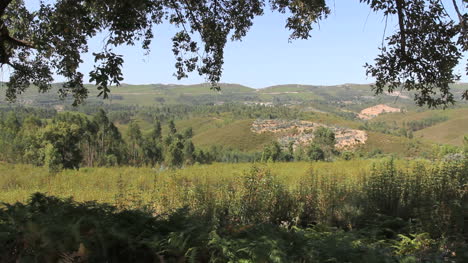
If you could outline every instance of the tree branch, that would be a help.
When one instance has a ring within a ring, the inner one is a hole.
[[[33,43],[23,40],[18,39],[11,36],[9,31],[5,24],[1,24],[0,27],[0,42],[8,42],[12,44],[17,46],[31,48],[35,48],[33,44]]]
[[[454,6],[456,12],[460,20],[460,22],[464,21],[463,17],[456,2],[456,0],[452,0],[452,2]]]
[[[6,64],[12,67],[13,69],[18,70],[18,67],[17,67],[9,61],[8,61],[4,64]]]
[[[4,14],[6,9],[8,6],[13,0],[0,0],[0,16],[4,16],[2,15]]]
[[[17,46],[25,47],[34,49],[35,48],[33,44],[32,43],[27,41],[14,38],[9,35],[7,37],[7,41],[8,41],[16,45]]]
[[[187,7],[188,13],[196,27],[200,34],[202,34],[203,27],[202,29],[202,27],[196,18],[193,12],[189,3],[185,0],[184,1],[184,2]]]
[[[463,15],[462,15],[456,2],[456,0],[452,0],[453,5],[456,12],[460,21],[462,32],[464,42],[466,41],[467,35],[466,22]]]
[[[396,5],[398,17],[400,32],[400,41],[401,51],[403,56],[406,56],[406,36],[404,20],[405,14],[404,15],[405,4],[405,0],[396,0]]]

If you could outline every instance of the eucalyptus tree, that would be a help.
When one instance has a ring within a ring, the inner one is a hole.
[[[161,163],[163,160],[162,137],[162,129],[159,120],[157,120],[154,125],[147,138],[145,138],[142,146],[145,164],[153,166],[158,163]]]
[[[173,120],[170,120],[168,125],[169,129],[169,134],[171,135],[175,135],[177,134],[177,130],[175,124]]]
[[[335,134],[331,129],[324,127],[318,127],[314,132],[314,138],[311,147],[309,147],[309,156],[313,155],[314,157],[311,159],[316,160],[319,158],[330,159],[333,154],[334,154],[336,141]],[[318,147],[321,150],[317,150]]]
[[[72,169],[78,169],[83,158],[82,153],[79,148],[79,144],[83,130],[78,124],[62,121],[57,121],[48,125],[42,130],[41,139],[45,149],[45,163],[51,170],[60,170],[61,168]]]
[[[135,165],[140,163],[142,155],[143,137],[140,127],[135,121],[131,121],[128,128],[127,134],[129,142],[129,145],[130,149],[129,154],[132,160],[132,164]]]
[[[141,44],[142,48],[148,51],[155,34],[155,25],[169,23],[180,29],[173,37],[173,52],[176,58],[175,73],[178,79],[187,77],[189,72],[196,71],[212,83],[212,88],[217,89],[223,69],[225,45],[229,41],[241,40],[247,33],[257,17],[270,10],[288,15],[285,27],[291,30],[290,39],[308,39],[315,24],[330,14],[329,2],[322,0],[169,0],[110,0],[106,1],[84,0],[61,0],[41,1],[36,10],[29,10],[22,0],[0,0],[0,66],[12,68],[5,95],[12,101],[33,83],[42,93],[50,89],[54,74],[63,76],[66,80],[59,89],[60,96],[73,95],[75,105],[81,103],[88,96],[88,89],[83,85],[85,74],[78,71],[84,53],[88,51],[90,39],[101,33],[106,33],[103,51],[94,53],[95,67],[88,75],[90,82],[95,83],[102,96],[107,99],[111,85],[119,85],[123,78],[121,70],[124,60],[122,56],[114,52],[116,46]],[[386,17],[395,16],[398,21],[398,28],[386,40],[374,64],[366,64],[367,74],[377,80],[373,90],[377,93],[399,89],[415,91],[415,101],[420,105],[445,106],[457,100],[449,85],[460,78],[454,70],[467,50],[467,14],[461,11],[468,4],[467,0],[353,0],[366,4],[372,10]],[[451,15],[445,10],[448,5],[452,6],[455,15]],[[462,99],[468,99],[468,91],[465,90]]]
[[[195,161],[196,158],[195,153],[195,147],[191,140],[190,139],[186,139],[183,144],[183,157],[185,164],[190,165],[192,165]]]
[[[149,139],[155,142],[160,142],[162,138],[162,129],[161,124],[159,120],[156,120],[156,121],[152,130],[150,134],[150,138]]]
[[[105,111],[100,109],[93,118],[93,129],[89,130],[95,134],[91,138],[96,143],[92,143],[88,146],[92,149],[89,157],[90,161],[90,165],[104,165],[121,164],[125,162],[126,158],[126,148],[125,143],[119,130],[109,119]]]

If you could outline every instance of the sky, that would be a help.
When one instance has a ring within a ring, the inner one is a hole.
[[[365,62],[372,63],[379,51],[385,29],[385,21],[382,15],[371,12],[369,7],[365,4],[361,4],[358,0],[328,1],[332,12],[327,19],[320,22],[320,26],[316,25],[308,40],[300,40],[288,41],[290,32],[284,28],[286,16],[266,10],[265,15],[254,20],[254,24],[244,39],[240,42],[228,42],[225,48],[225,61],[221,83],[236,83],[255,88],[260,88],[282,84],[334,85],[348,83],[371,83],[375,80],[367,77],[364,66]],[[125,61],[123,69],[124,83],[133,84],[150,84],[154,83],[173,84],[196,84],[206,80],[196,73],[190,74],[189,78],[178,81],[173,74],[175,72],[171,38],[179,29],[172,26],[163,24],[155,27],[153,41],[150,54],[146,56],[140,46],[115,48],[116,53],[123,54]],[[83,55],[84,62],[79,69],[86,75],[93,67],[93,57],[90,53],[102,50],[102,35],[90,40],[90,52]],[[395,30],[396,18],[389,17],[386,35],[390,34]],[[462,81],[468,81],[461,65],[456,72],[462,75]],[[26,0],[27,5],[34,6],[31,0]],[[56,81],[63,81],[59,76]]]

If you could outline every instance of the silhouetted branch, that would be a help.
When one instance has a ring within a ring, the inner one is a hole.
[[[0,16],[2,16],[5,12],[5,11],[8,6],[13,0],[0,0]]]
[[[396,5],[398,17],[399,26],[400,30],[400,41],[401,51],[403,56],[406,56],[406,36],[404,20],[405,15],[404,14],[405,4],[404,0],[396,0]]]

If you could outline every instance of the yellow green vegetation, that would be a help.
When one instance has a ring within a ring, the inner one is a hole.
[[[374,122],[384,122],[388,123],[395,122],[398,126],[403,127],[405,123],[409,129],[409,123],[433,119],[438,117],[441,121],[415,131],[414,136],[416,138],[421,138],[429,143],[450,144],[460,146],[463,144],[463,138],[468,132],[468,108],[460,108],[458,109],[434,110],[419,112],[410,112],[387,114],[381,115],[371,121]]]
[[[66,170],[52,176],[44,169],[31,166],[1,164],[0,169],[0,200],[9,203],[20,201],[24,204],[0,206],[0,229],[4,234],[0,240],[0,259],[12,251],[19,251],[21,259],[30,255],[61,258],[74,255],[80,258],[101,259],[119,255],[128,260],[138,258],[138,262],[393,262],[433,261],[447,254],[446,259],[462,262],[468,257],[463,239],[468,230],[463,224],[467,207],[468,161],[461,153],[433,164],[427,161],[361,160],[335,162],[195,165],[185,169],[161,171],[149,168],[120,167],[116,168],[83,168],[78,171]],[[30,199],[31,194],[38,191],[61,198],[71,196],[78,201],[98,200],[98,203],[81,203],[36,194]],[[130,248],[119,254],[113,251],[126,246]],[[116,207],[105,206],[101,203],[110,203]],[[14,229],[25,229],[23,234]]]
[[[72,197],[78,201],[88,201],[95,200],[101,203],[108,203],[116,205],[123,205],[135,208],[144,205],[149,205],[159,213],[167,212],[187,205],[194,209],[204,206],[203,202],[214,203],[241,201],[246,190],[246,177],[251,176],[253,181],[263,177],[262,173],[268,173],[269,178],[296,198],[303,198],[304,191],[314,191],[322,201],[316,209],[323,209],[324,214],[330,208],[331,202],[346,201],[355,202],[358,195],[364,199],[363,192],[370,179],[379,177],[383,173],[388,173],[389,178],[381,177],[387,182],[381,187],[389,187],[393,184],[400,184],[400,191],[410,192],[415,189],[403,189],[414,186],[403,184],[422,177],[420,184],[436,182],[430,180],[446,180],[437,176],[444,176],[445,169],[454,169],[460,173],[457,184],[448,187],[464,187],[458,183],[468,180],[466,163],[458,161],[433,164],[427,161],[390,161],[392,167],[387,167],[383,160],[354,160],[350,161],[243,164],[229,164],[195,165],[182,169],[161,171],[156,168],[117,167],[109,168],[83,168],[79,170],[65,170],[51,176],[47,169],[28,165],[1,164],[0,169],[0,201],[9,203],[26,201],[32,193],[40,192],[59,197]],[[457,174],[450,174],[451,178],[445,178],[452,181]],[[434,185],[428,184],[420,187],[431,187]],[[429,192],[437,189],[428,188]],[[256,171],[252,174],[252,168]],[[259,177],[255,174],[259,171]]]
[[[359,148],[365,152],[381,151],[385,153],[392,153],[396,155],[403,156],[417,156],[424,152],[425,153],[431,153],[431,145],[422,141],[414,139],[409,139],[404,137],[396,136],[373,132],[368,132],[368,139],[364,145]]]
[[[115,203],[115,198],[120,190],[127,193],[138,192],[144,202],[151,202],[153,193],[152,188],[157,187],[159,193],[175,195],[171,199],[177,199],[180,193],[178,184],[185,180],[191,185],[200,184],[215,185],[225,183],[229,181],[234,182],[253,165],[248,163],[240,164],[225,164],[217,163],[210,165],[195,165],[184,169],[160,171],[156,168],[117,167],[113,168],[83,168],[79,170],[65,170],[55,175],[49,175],[48,170],[44,168],[24,165],[0,164],[0,201],[7,202],[26,201],[33,192],[42,192],[61,197],[68,197],[73,196],[75,200],[80,201],[98,200],[98,202]],[[303,162],[295,163],[282,163],[260,164],[273,170],[280,180],[287,182],[295,181],[305,175],[310,167],[321,167],[321,169],[333,167],[337,170],[341,170],[339,163],[318,163],[314,164]],[[369,165],[367,161],[353,161],[351,164],[354,170]]]
[[[415,133],[415,137],[420,137],[428,141],[433,143],[448,144],[460,146],[463,145],[463,140],[464,136],[468,135],[468,110],[464,113],[447,121],[419,131]]]

